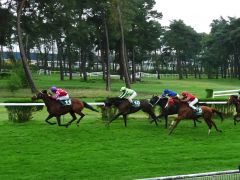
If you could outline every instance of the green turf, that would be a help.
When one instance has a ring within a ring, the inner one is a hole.
[[[168,135],[168,130],[164,128],[164,122],[161,122],[159,127],[149,123],[146,115],[139,112],[129,116],[128,127],[124,128],[122,117],[113,122],[108,129],[101,119],[101,115],[97,113],[88,111],[84,111],[86,115],[78,128],[75,123],[68,128],[48,125],[44,121],[47,115],[46,108],[40,112],[34,113],[33,119],[29,122],[20,124],[9,122],[5,108],[0,106],[0,150],[1,154],[0,161],[0,179],[95,179],[130,179],[168,175],[183,174],[236,169],[240,162],[239,146],[240,123],[235,127],[231,117],[226,119],[222,124],[219,119],[214,119],[218,126],[224,133],[217,133],[214,129],[209,137],[207,134],[208,128],[204,122],[197,124],[197,128],[193,128],[193,122],[188,120],[181,122],[171,136]],[[143,79],[143,81],[132,85],[134,89],[138,92],[138,98],[149,98],[153,94],[160,94],[166,87],[179,92],[187,90],[201,98],[206,96],[205,89],[210,88],[217,90],[239,89],[240,81],[231,79],[210,79],[212,80],[204,79],[199,80],[193,79],[182,80],[166,79],[159,80],[153,79]],[[58,77],[40,76],[35,78],[39,89],[45,89],[53,85],[65,88],[70,92],[70,95],[92,102],[103,99],[107,96],[117,96],[119,93],[119,88],[125,84],[119,80],[112,80],[112,92],[106,92],[104,82],[100,79],[91,79],[87,82],[77,79],[71,81],[67,80],[62,82],[58,81]],[[22,89],[13,93],[6,90],[6,80],[0,80],[1,85],[0,90],[0,101],[22,97],[28,98],[32,97],[30,91],[26,89]],[[65,122],[71,117],[65,116],[63,120]]]
[[[33,120],[26,123],[18,124],[7,121],[7,116],[5,109],[1,108],[0,127],[0,149],[1,155],[0,162],[1,166],[0,171],[0,179],[129,179],[169,175],[236,169],[239,164],[240,155],[239,152],[240,143],[239,138],[240,135],[239,126],[234,126],[232,120],[226,119],[222,124],[219,119],[215,119],[216,124],[223,130],[223,133],[217,133],[214,129],[209,136],[207,135],[208,129],[204,122],[198,123],[196,128],[193,128],[193,122],[187,120],[180,123],[176,130],[170,137],[168,134],[168,130],[163,128],[164,124],[162,121],[159,127],[149,123],[146,115],[142,113],[137,113],[129,117],[128,128],[124,128],[122,117],[111,124],[110,127],[106,127],[104,122],[100,119],[100,115],[94,112],[85,111],[86,115],[78,128],[75,124],[68,128],[53,126],[47,124],[43,121],[47,114],[45,109],[41,112],[34,113]],[[71,117],[65,116],[62,122],[65,122]]]

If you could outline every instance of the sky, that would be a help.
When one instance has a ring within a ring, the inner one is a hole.
[[[211,31],[210,25],[214,19],[219,19],[221,16],[227,20],[229,16],[234,17],[240,18],[240,0],[155,0],[156,2],[155,8],[158,12],[162,12],[163,16],[162,20],[159,22],[164,26],[168,26],[171,20],[177,20],[182,19],[186,25],[190,26],[195,29],[199,33],[203,32],[208,33]]]

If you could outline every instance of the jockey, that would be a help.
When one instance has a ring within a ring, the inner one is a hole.
[[[188,92],[183,92],[181,93],[183,97],[183,101],[188,102],[189,106],[195,111],[197,111],[197,109],[194,105],[198,102],[198,99],[194,96]]]
[[[179,98],[179,94],[173,91],[167,89],[166,88],[161,96],[164,97],[168,96],[169,97],[174,97],[172,98],[177,97]]]
[[[161,96],[164,97],[168,96],[169,98],[168,102],[166,103],[165,108],[167,108],[169,104],[169,102],[173,102],[172,99],[173,98],[178,97],[179,99],[179,94],[173,91],[167,89],[166,88]]]
[[[51,92],[55,94],[52,96],[52,97],[57,100],[61,100],[59,101],[64,100],[69,100],[69,96],[67,92],[67,91],[64,90],[56,87],[54,86],[52,87],[51,88]]]
[[[123,93],[118,97],[123,98],[127,98],[130,103],[132,104],[133,102],[133,97],[134,99],[137,95],[137,93],[133,90],[125,87],[121,87],[120,91]]]

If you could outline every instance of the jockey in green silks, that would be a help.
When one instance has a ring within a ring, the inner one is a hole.
[[[118,97],[123,98],[129,99],[128,100],[132,105],[133,101],[133,97],[134,99],[137,95],[137,93],[133,90],[125,87],[121,87],[120,91],[123,93]]]

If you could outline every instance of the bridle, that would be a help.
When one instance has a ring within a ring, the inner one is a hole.
[[[158,98],[158,100],[154,103],[153,104],[149,102],[149,103],[152,107],[156,105],[162,97],[163,96],[157,96]]]

